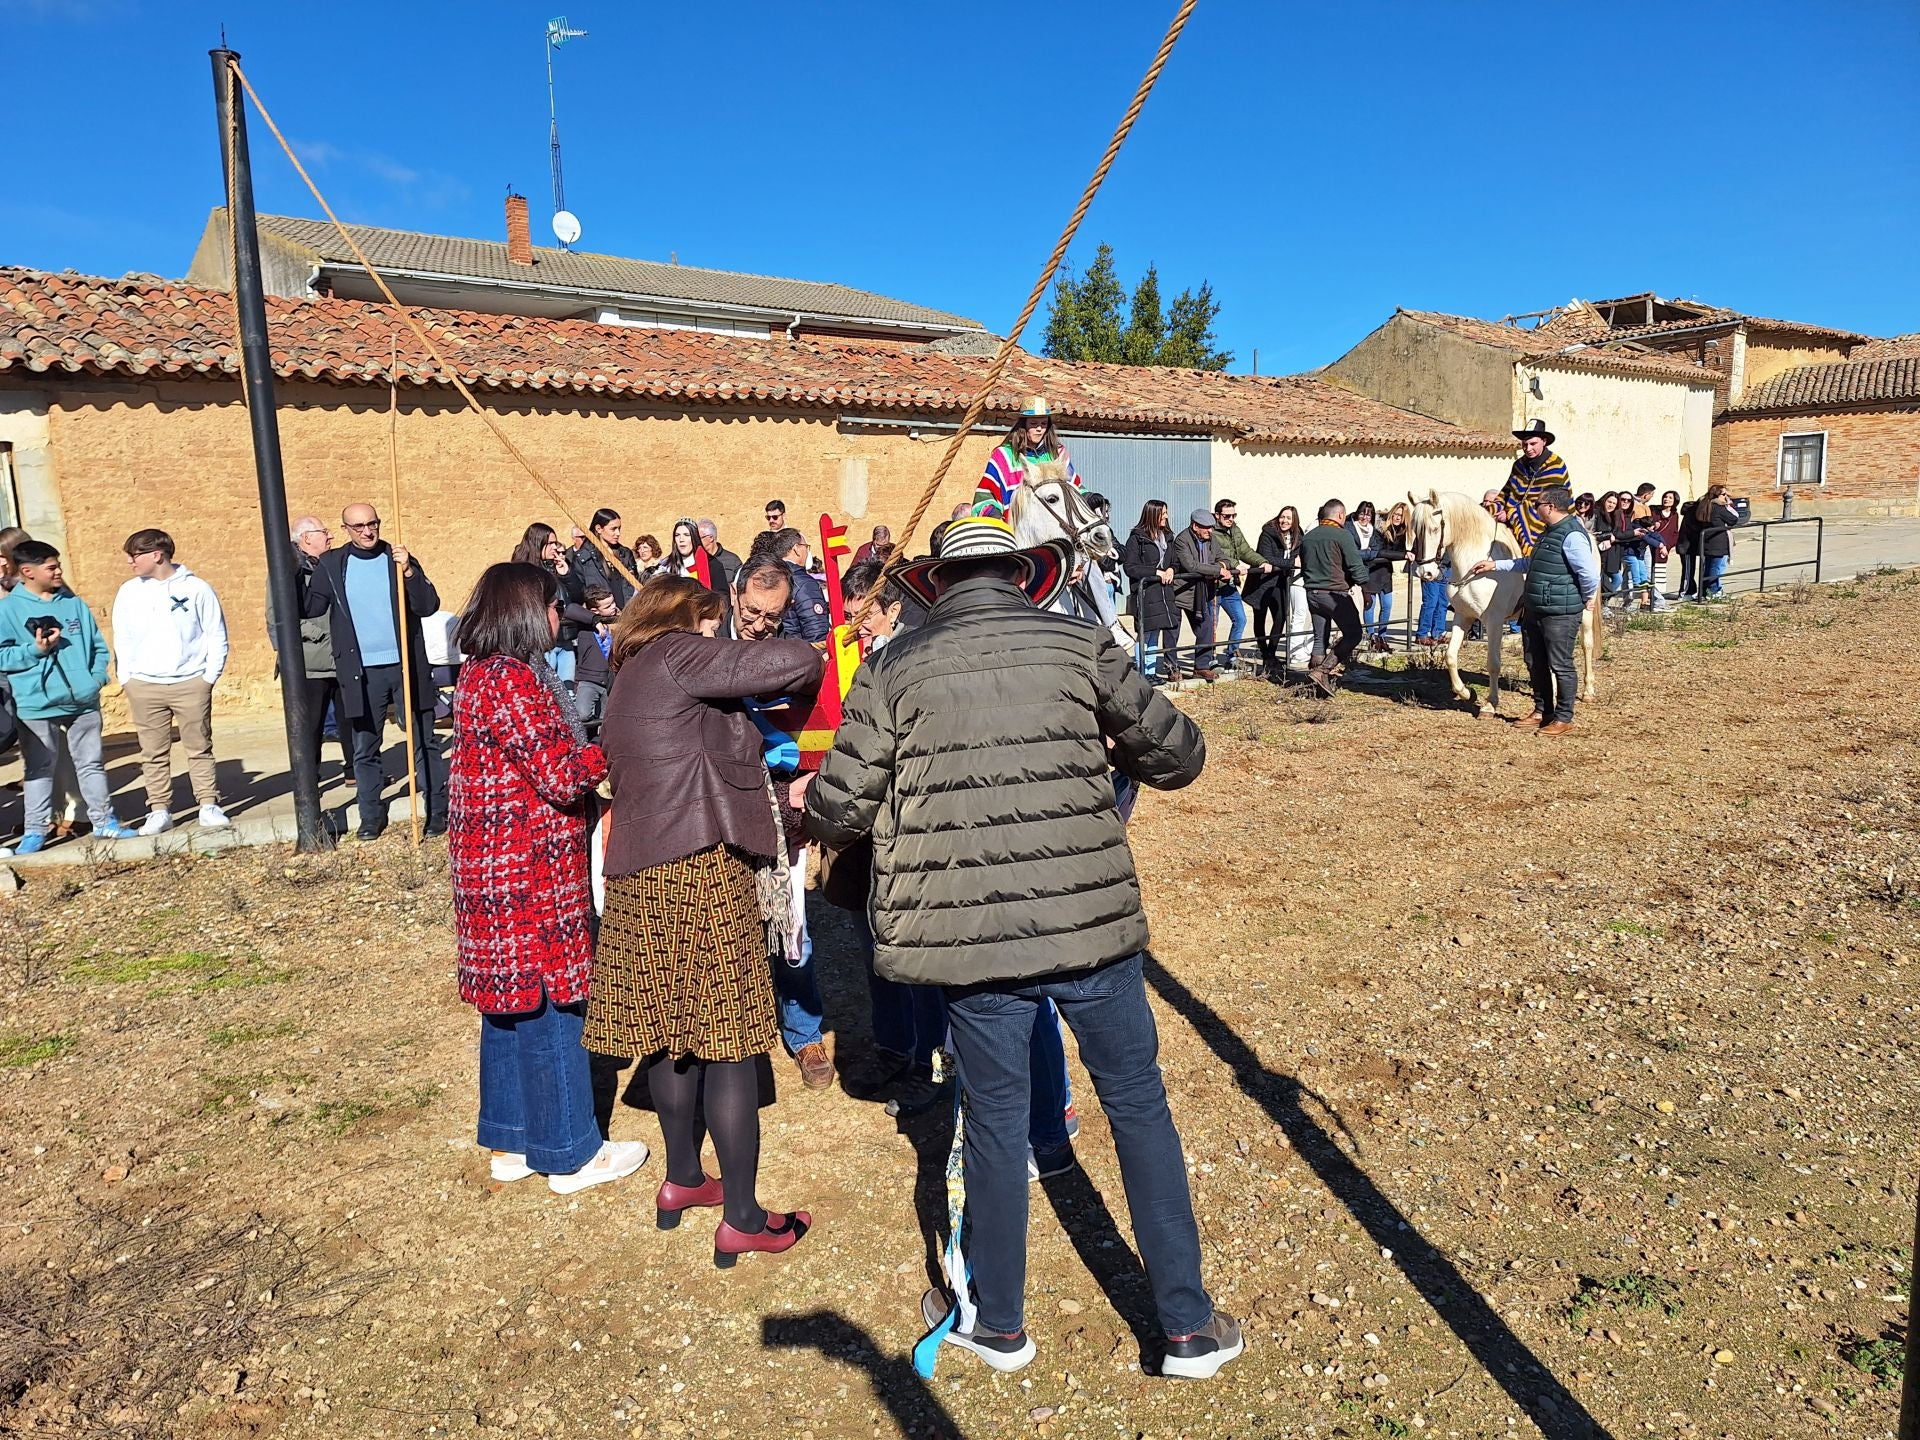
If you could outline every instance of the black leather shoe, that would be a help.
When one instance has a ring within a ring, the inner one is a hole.
[[[368,842],[378,840],[383,833],[384,827],[376,826],[361,825],[356,833],[359,841]]]
[[[445,835],[449,826],[445,819],[428,820],[422,829],[423,838],[432,838]]]

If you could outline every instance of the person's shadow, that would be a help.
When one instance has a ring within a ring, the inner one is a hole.
[[[1230,1068],[1240,1089],[1261,1106],[1324,1185],[1338,1198],[1460,1340],[1483,1369],[1550,1440],[1611,1440],[1611,1434],[1512,1330],[1439,1249],[1435,1248],[1301,1104],[1307,1099],[1332,1114],[1331,1106],[1292,1076],[1264,1067],[1251,1047],[1205,1002],[1147,951],[1143,974],[1165,1003],[1188,1022],[1219,1059]]]
[[[762,1317],[762,1345],[767,1349],[816,1350],[827,1359],[851,1364],[867,1371],[874,1394],[887,1409],[900,1435],[928,1435],[943,1440],[965,1440],[960,1425],[929,1386],[915,1373],[910,1357],[884,1351],[865,1330],[837,1312],[820,1310],[798,1315]]]

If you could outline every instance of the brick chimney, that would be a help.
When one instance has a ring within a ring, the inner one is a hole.
[[[505,203],[508,260],[513,264],[530,266],[534,264],[534,256],[530,236],[528,199],[509,191]]]

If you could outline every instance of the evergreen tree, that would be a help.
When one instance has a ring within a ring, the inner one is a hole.
[[[1051,358],[1145,366],[1173,366],[1222,371],[1233,361],[1232,353],[1219,351],[1213,326],[1220,309],[1209,284],[1203,281],[1197,292],[1185,289],[1163,313],[1157,269],[1150,264],[1132,293],[1124,326],[1121,311],[1128,294],[1118,278],[1111,246],[1101,243],[1092,262],[1077,280],[1063,277],[1056,282],[1044,340],[1044,353]]]
[[[1151,263],[1132,294],[1129,325],[1122,336],[1119,359],[1120,363],[1138,366],[1156,364],[1166,337],[1166,326],[1162,311],[1156,268]]]
[[[1097,249],[1095,259],[1078,281],[1062,278],[1057,283],[1045,338],[1045,353],[1054,359],[1117,362],[1121,360],[1121,306],[1127,296],[1117,277],[1111,247],[1103,242]]]
[[[1158,351],[1157,364],[1223,372],[1232,361],[1232,353],[1219,350],[1213,324],[1221,306],[1214,299],[1210,284],[1203,281],[1197,292],[1184,290],[1174,300],[1168,314],[1165,341]]]

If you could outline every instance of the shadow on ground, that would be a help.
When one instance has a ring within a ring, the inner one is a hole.
[[[1166,1004],[1188,1022],[1218,1058],[1232,1070],[1237,1084],[1283,1131],[1301,1158],[1380,1246],[1391,1251],[1394,1264],[1461,1341],[1481,1367],[1550,1440],[1610,1440],[1610,1433],[1507,1325],[1446,1257],[1430,1243],[1302,1105],[1308,1099],[1329,1110],[1324,1101],[1293,1077],[1264,1067],[1251,1047],[1213,1010],[1148,952],[1144,967],[1145,977]]]

